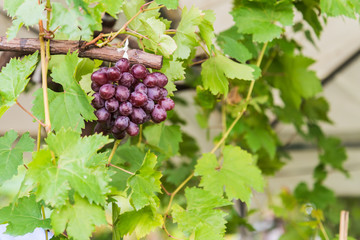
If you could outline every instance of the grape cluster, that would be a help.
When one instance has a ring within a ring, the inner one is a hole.
[[[143,124],[151,119],[154,123],[159,123],[165,120],[167,116],[166,112],[174,108],[174,104],[173,100],[167,97],[168,92],[164,87],[168,81],[167,77],[163,73],[157,72],[150,73],[143,64],[135,64],[131,66],[130,62],[126,58],[122,58],[112,67],[103,67],[92,73],[91,78],[92,82],[91,87],[94,91],[92,105],[96,110],[95,113],[98,122],[95,127],[95,132],[107,134],[112,133],[115,138],[120,139],[124,138],[127,134],[131,136],[136,136],[139,132],[138,124]]]

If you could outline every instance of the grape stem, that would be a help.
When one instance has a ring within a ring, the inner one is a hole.
[[[99,46],[97,47],[102,47],[104,46],[115,39],[119,34],[123,34],[126,33],[127,26],[138,16],[142,13],[146,11],[149,11],[159,9],[165,6],[163,5],[161,5],[157,7],[145,9],[145,7],[149,5],[155,1],[151,1],[147,3],[146,3],[140,7],[139,11],[126,22],[117,32],[112,32],[108,34],[104,34],[103,36],[105,37],[109,37],[103,42],[95,45]]]
[[[30,112],[25,108],[16,100],[16,104],[24,111],[29,115],[35,120],[42,126],[45,128],[46,126],[43,122],[36,117]]]
[[[122,140],[116,140],[114,143],[114,145],[111,152],[109,156],[107,165],[109,165],[110,167],[111,161],[115,153],[117,148],[121,141]]]
[[[107,165],[118,169],[122,171],[131,175],[135,175],[135,173],[129,171],[117,166],[110,163]]]

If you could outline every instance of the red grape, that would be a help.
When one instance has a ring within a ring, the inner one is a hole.
[[[156,73],[151,73],[149,74],[148,74],[144,80],[143,79],[143,83],[147,86],[145,87],[153,87],[157,86],[157,80]]]
[[[137,79],[145,79],[146,77],[148,72],[145,66],[141,64],[135,64],[131,67],[130,71],[133,76]]]
[[[124,116],[120,116],[115,120],[114,125],[115,127],[121,131],[125,130],[128,126],[130,121],[128,117]]]
[[[137,124],[142,124],[145,118],[146,118],[146,114],[145,111],[141,108],[133,108],[133,111],[131,115],[130,116],[131,121]]]
[[[128,116],[129,115],[133,112],[133,108],[131,103],[129,102],[122,102],[119,107],[119,113],[124,116]]]
[[[130,91],[127,87],[119,85],[120,86],[117,86],[116,90],[115,97],[119,102],[123,102],[127,100],[128,99],[130,95]]]
[[[157,79],[156,84],[159,87],[165,87],[168,82],[168,79],[165,74],[159,72],[155,72],[154,74]]]
[[[104,85],[104,84],[108,83],[108,81],[107,77],[106,72],[103,71],[103,70],[99,70],[91,74],[91,80],[100,86]]]
[[[118,99],[112,98],[110,100],[109,98],[106,102],[105,100],[105,107],[108,112],[112,113],[118,110],[119,106],[119,102],[116,100]]]
[[[174,108],[175,104],[173,100],[169,98],[166,98],[162,99],[157,103],[167,111],[172,110]]]
[[[153,120],[155,123],[159,123],[165,120],[167,116],[166,110],[160,106],[161,105],[156,104],[154,109],[151,114],[152,121]]]
[[[121,76],[121,73],[119,69],[115,67],[111,67],[107,69],[107,79],[112,82],[116,82],[120,80]]]
[[[147,102],[148,98],[147,95],[142,92],[138,92],[134,91],[136,92],[132,92],[130,96],[130,102],[133,106],[138,107],[144,106]]]
[[[149,98],[155,101],[157,101],[161,99],[162,97],[161,91],[159,87],[154,87],[152,88],[148,88],[148,92],[147,93]]]
[[[129,88],[134,84],[135,80],[132,74],[128,73],[129,72],[124,72],[121,77],[119,83],[124,86]]]
[[[147,88],[144,84],[140,82],[141,83],[137,83],[135,86],[134,91],[139,92],[144,92],[142,93],[147,94]]]
[[[151,113],[153,111],[155,104],[153,100],[152,99],[148,99],[146,104],[142,107],[146,113]]]
[[[138,125],[130,121],[129,124],[128,129],[127,127],[126,131],[130,136],[134,136],[138,135],[139,131],[139,129]]]
[[[115,67],[117,67],[122,73],[127,72],[129,71],[130,67],[130,63],[128,59],[124,58],[120,59],[120,60],[116,62]]]
[[[97,82],[92,82],[91,85],[91,89],[96,92],[98,92],[101,86],[96,83]]]
[[[101,97],[102,98],[106,100],[112,98],[115,94],[115,86],[111,84],[105,84],[100,87],[99,93]]]
[[[94,93],[93,96],[94,97],[91,103],[92,103],[92,105],[95,109],[99,109],[103,107],[104,107],[105,103],[105,101],[101,98],[99,93]]]
[[[101,108],[96,111],[95,112],[96,117],[98,118],[98,122],[104,123],[110,118],[110,114],[105,108]]]

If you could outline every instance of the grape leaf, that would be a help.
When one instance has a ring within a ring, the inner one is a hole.
[[[34,140],[30,136],[28,132],[21,136],[21,137],[14,147],[12,147],[15,141],[18,137],[18,134],[13,130],[9,130],[11,131],[6,132],[4,136],[0,138],[0,185],[2,185],[5,181],[10,179],[18,173],[18,166],[24,163],[23,158],[23,152],[29,152],[33,151],[34,147]]]
[[[315,204],[315,207],[318,208],[323,209],[331,203],[335,202],[336,198],[334,192],[329,189],[326,187],[320,184],[314,184],[314,187],[312,191],[308,189],[307,183],[301,182],[296,187],[294,191],[294,196],[300,201],[304,203],[310,202],[311,203]]]
[[[51,29],[55,29],[56,27],[61,26],[61,28],[57,30],[57,34],[56,36],[61,38],[77,40],[81,38],[83,40],[90,40],[93,33],[93,31],[98,31],[102,29],[101,22],[101,15],[105,10],[103,4],[98,4],[93,7],[88,7],[89,4],[82,1],[73,1],[74,5],[68,8],[64,7],[61,3],[52,3],[52,8]],[[77,2],[79,4],[74,4]],[[81,6],[78,5],[81,3]]]
[[[187,59],[190,55],[190,54],[194,47],[198,45],[197,40],[196,31],[196,27],[201,23],[202,19],[200,10],[194,7],[189,10],[185,7],[184,7],[182,12],[181,19],[174,37],[175,43],[176,41],[177,48],[173,55],[173,59]]]
[[[90,202],[94,202],[98,204],[105,204],[106,194],[109,191],[107,186],[109,179],[105,165],[101,164],[90,167],[88,164],[96,154],[97,150],[109,142],[107,137],[97,134],[87,137],[81,138],[79,133],[69,130],[61,129],[56,135],[51,132],[45,140],[48,145],[49,150],[42,150],[34,154],[33,161],[27,166],[29,167],[26,177],[26,181],[36,183],[37,187],[36,193],[37,199],[44,201],[52,206],[59,206],[63,205],[68,197],[68,193],[71,187],[82,197],[86,196]],[[56,158],[54,159],[50,151],[52,151]]]
[[[51,223],[53,227],[55,234],[60,234],[66,230],[68,235],[73,238],[79,240],[85,240],[90,239],[92,233],[95,229],[95,225],[107,224],[105,216],[104,211],[101,207],[94,204],[90,204],[87,200],[75,195],[73,204],[67,202],[67,204],[63,206],[59,209],[54,209],[51,215]]]
[[[322,91],[321,83],[314,71],[308,70],[309,66],[314,63],[314,60],[308,58],[301,55],[293,56],[289,55],[285,55],[279,59],[282,67],[281,71],[284,76],[275,77],[274,82],[275,87],[279,88],[281,92],[281,96],[284,100],[285,104],[293,107],[299,110],[302,99],[303,98],[307,99],[313,97],[318,93]]]
[[[149,152],[146,155],[143,163],[141,167],[136,174],[128,179],[128,185],[131,189],[130,196],[130,202],[134,208],[137,211],[144,207],[148,205],[156,206],[159,201],[158,197],[155,194],[155,192],[161,192],[160,183],[161,185],[160,179],[162,175],[160,172],[154,170],[155,166],[157,162],[157,158],[155,154]]]
[[[179,5],[178,0],[155,0],[156,2],[156,3],[165,5],[167,7],[165,8],[172,9],[177,9],[178,5]]]
[[[46,3],[38,4],[38,2],[33,0],[4,0],[4,9],[7,10],[8,14],[14,19],[13,24],[8,30],[7,33],[8,41],[14,38],[22,25],[29,26],[35,25],[41,20],[45,19],[45,15],[43,15],[44,8]],[[31,11],[28,10],[31,9]]]
[[[357,0],[320,0],[320,6],[321,10],[329,16],[333,17],[343,15],[352,18],[356,19],[356,15],[358,15],[360,11],[360,2]]]
[[[321,162],[326,163],[332,166],[333,168],[338,169],[344,171],[343,164],[345,160],[346,162],[347,156],[346,151],[344,147],[341,145],[341,141],[337,138],[333,137],[324,137],[319,140],[319,144],[322,148],[322,152],[319,157],[321,161]]]
[[[210,52],[212,41],[215,38],[213,24],[215,20],[216,19],[215,14],[212,10],[204,10],[206,11],[202,11],[202,20],[200,24],[199,25],[199,31],[201,38],[205,41],[206,45]]]
[[[130,211],[119,215],[116,222],[116,227],[122,237],[123,236],[135,232],[137,239],[144,237],[148,234],[153,231],[158,227],[162,226],[163,222],[162,216],[154,211],[150,206],[148,206],[138,211]]]
[[[293,24],[293,19],[294,15],[293,10],[293,6],[290,1],[286,1],[278,2],[274,0],[270,0],[265,2],[255,2],[246,0],[248,1],[242,1],[241,6],[237,7],[231,13],[233,17],[239,32],[247,34],[253,34],[253,40],[257,42],[265,42],[273,40],[275,38],[279,38],[283,30],[278,24],[280,23],[285,26],[289,26]]]
[[[237,198],[245,202],[249,205],[252,194],[251,187],[258,191],[262,191],[264,184],[264,180],[258,167],[253,162],[251,155],[238,147],[230,146],[226,146],[223,151],[223,164],[220,166],[214,154],[209,153],[203,154],[202,158],[198,160],[198,163],[195,167],[195,174],[202,176],[200,184],[205,189],[217,195],[222,195],[224,185],[225,187],[225,192],[229,199]]]
[[[118,147],[116,151],[112,160],[112,164],[118,166],[131,172],[135,172],[139,170],[142,165],[143,161],[145,157],[145,153],[141,151],[138,147],[127,144],[125,144]],[[120,170],[115,168],[110,169],[115,173],[111,176],[112,180],[110,184],[120,190],[124,190],[126,187],[128,179],[131,175]]]
[[[237,63],[229,59],[222,55],[218,54],[216,57],[212,57],[205,61],[202,65],[202,69],[201,73],[203,84],[205,89],[208,89],[215,95],[219,93],[227,95],[228,91],[228,86],[229,84],[227,78],[233,79],[254,80],[253,74],[254,70],[253,68],[244,64]]]
[[[0,209],[0,223],[9,223],[6,229],[6,233],[12,235],[23,235],[27,233],[32,232],[38,227],[47,229],[51,228],[50,219],[43,219],[41,213],[41,205],[36,202],[34,194],[29,197],[24,197],[19,199],[15,202],[8,206]]]
[[[221,197],[199,188],[187,188],[185,191],[185,196],[187,200],[187,208],[185,210],[178,205],[174,205],[172,208],[172,215],[174,222],[178,222],[179,229],[183,231],[188,236],[195,232],[195,240],[204,240],[211,239],[222,240],[225,232],[225,228],[226,220],[223,218],[228,214],[216,208],[231,205],[231,202]]]
[[[183,66],[182,67],[182,62],[176,60],[172,60],[170,61],[166,59],[164,59],[163,64],[161,71],[162,72],[168,77],[168,84],[164,87],[167,89],[168,93],[170,96],[173,95],[173,92],[176,91],[176,87],[174,83],[175,81],[179,80],[183,80],[185,77],[185,70]]]
[[[265,129],[256,128],[254,129],[248,130],[246,133],[245,138],[249,146],[253,152],[255,152],[261,148],[261,147],[265,149],[269,155],[272,160],[275,156],[276,152],[276,143],[272,135]]]
[[[163,123],[158,124],[146,127],[143,132],[146,139],[149,145],[154,149],[165,155],[165,157],[169,157],[173,156],[177,154],[179,150],[179,144],[182,140],[180,127],[176,125],[167,126]]]
[[[164,33],[166,29],[166,25],[161,21],[160,20],[155,18],[156,17],[152,17],[145,20],[142,19],[143,26],[145,30],[145,34],[147,35],[149,39],[142,40],[156,52],[159,51],[167,58],[176,50],[176,44],[173,38],[165,34]]]
[[[1,84],[0,93],[0,118],[4,112],[14,104],[19,96],[24,90],[30,79],[28,78],[34,70],[38,60],[38,52],[35,52],[34,54],[26,56],[21,60],[20,59],[12,58],[8,64],[4,67],[2,69],[0,73],[0,86]]]
[[[90,99],[82,89],[75,78],[75,73],[79,59],[76,53],[68,53],[65,58],[65,60],[61,65],[53,67],[52,76],[54,82],[61,84],[63,86],[64,92],[55,92],[49,89],[48,90],[48,99],[50,111],[50,117],[52,128],[56,131],[60,130],[62,127],[67,128],[71,128],[79,132],[85,127],[84,120],[95,120],[94,109],[90,103]],[[34,93],[36,97],[34,101],[34,105],[32,109],[34,115],[40,119],[44,119],[43,95],[41,89]]]
[[[121,7],[122,7],[124,1],[122,0],[101,0],[103,1],[98,1],[103,4],[106,12],[110,14],[112,17],[117,18],[117,14],[121,11]]]

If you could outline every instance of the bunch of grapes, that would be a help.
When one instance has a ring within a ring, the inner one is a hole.
[[[160,123],[166,119],[168,111],[174,108],[174,104],[173,100],[167,97],[168,91],[164,88],[168,81],[167,77],[163,73],[157,72],[150,73],[143,64],[135,64],[131,66],[130,62],[125,58],[121,58],[114,66],[108,68],[104,67],[92,73],[91,78],[92,82],[91,87],[95,92],[93,95],[92,106],[96,109],[95,114],[98,122],[95,128],[95,132],[107,134],[111,133],[116,139],[123,139],[126,135],[135,136],[139,133],[139,125],[151,120],[156,123]]]

